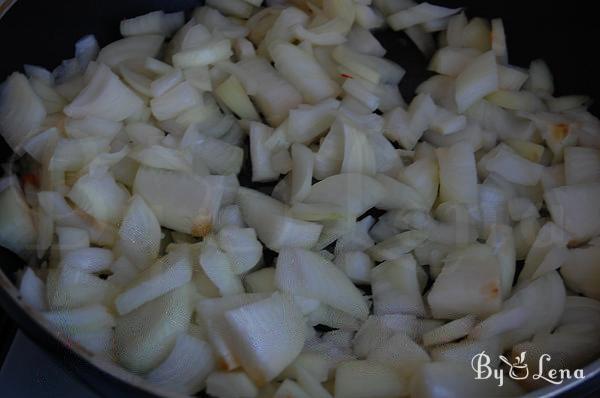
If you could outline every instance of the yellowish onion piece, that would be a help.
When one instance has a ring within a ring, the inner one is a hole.
[[[388,16],[386,21],[393,30],[403,30],[410,27],[441,18],[447,17],[457,13],[462,9],[458,8],[454,9],[438,6],[425,2],[397,12]]]
[[[474,59],[456,78],[456,85],[455,98],[458,109],[458,111],[462,113],[468,109],[473,104],[487,95],[497,90],[499,83],[497,63],[494,52],[489,51]]]
[[[560,272],[567,287],[586,296],[600,301],[600,294],[598,281],[600,277],[600,262],[598,261],[600,253],[600,247],[596,246],[588,246],[590,247],[576,248],[569,251],[565,264],[560,268]]]
[[[36,230],[32,216],[31,210],[25,201],[23,194],[19,186],[15,183],[4,188],[0,193],[0,244],[19,255],[24,256],[29,252],[35,250],[36,235]]]
[[[441,344],[449,343],[467,336],[474,326],[476,325],[477,319],[474,315],[466,315],[466,316],[449,322],[424,334],[423,337],[423,342],[424,346],[433,346]]]

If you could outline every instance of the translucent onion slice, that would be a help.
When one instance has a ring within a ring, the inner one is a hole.
[[[313,106],[304,106],[302,105],[295,109],[289,110],[288,127],[286,131],[286,136],[291,142],[309,144],[316,138],[330,127],[335,118],[333,114],[340,106],[340,102],[333,99],[328,99]]]
[[[587,183],[600,182],[600,151],[594,148],[578,147],[566,147],[564,153],[565,181],[567,185],[571,185]]]
[[[60,309],[75,308],[88,305],[97,304],[108,304],[113,298],[116,292],[114,285],[96,276],[80,270],[76,268],[68,269],[53,269],[49,271],[46,281],[46,292],[48,305],[50,309]]]
[[[211,180],[206,177],[198,177],[182,173],[145,167],[140,167],[136,176],[132,192],[139,194],[146,202],[162,225],[180,232],[191,234],[195,236],[203,236],[209,233],[215,220],[224,192],[211,184]]]
[[[156,217],[141,196],[134,195],[125,213],[119,229],[119,238],[118,247],[127,257],[131,261],[139,268],[144,268],[157,258],[159,252],[161,236],[160,225]]]
[[[212,350],[207,342],[198,339],[188,334],[182,334],[177,337],[173,348],[168,357],[157,367],[147,374],[145,378],[155,385],[161,386],[185,394],[192,394],[201,390],[205,383],[206,378],[213,370],[215,366]]]
[[[273,379],[292,362],[301,351],[305,339],[302,314],[294,304],[278,293],[275,293],[269,298],[239,307],[225,312],[226,323],[230,328],[233,343],[232,348],[242,366],[256,384],[260,386]]]
[[[51,311],[44,313],[44,317],[52,324],[67,333],[72,333],[90,331],[104,327],[111,327],[115,325],[115,320],[106,307],[99,305],[94,305],[75,309]]]
[[[313,185],[310,193],[304,201],[308,203],[333,204],[339,205],[348,213],[354,215],[360,215],[380,201],[384,195],[384,190],[381,184],[376,180],[371,177],[364,175],[352,173],[340,174],[329,177]]]
[[[69,105],[64,108],[64,113],[71,117],[79,118],[90,116],[116,121],[122,121],[137,111],[142,107],[142,103],[141,99],[125,86],[113,72],[105,65],[100,64],[96,69],[90,81],[74,100]]]
[[[46,111],[42,102],[33,90],[27,79],[23,74],[15,72],[4,83],[0,93],[0,133],[12,149],[18,153],[22,153],[21,145],[24,143],[29,134],[34,134],[46,116]]]
[[[411,254],[398,257],[394,260],[383,262],[371,270],[371,281],[373,293],[374,311],[376,315],[401,313],[425,316],[425,308],[418,281],[418,267],[414,258]]]
[[[482,245],[472,245],[462,249],[458,249],[446,257],[442,271],[435,281],[427,298],[432,313],[435,318],[450,319],[457,319],[470,314],[481,316],[486,316],[498,311],[502,303],[500,269],[498,261],[490,248]],[[463,289],[458,290],[454,287],[461,280],[469,280],[468,285],[463,285]]]
[[[191,317],[193,309],[191,296],[193,288],[191,284],[186,284],[147,303],[133,311],[117,319],[115,331],[115,355],[118,362],[127,369],[133,372],[145,373],[155,368],[167,358],[174,345],[178,335],[187,330]],[[132,334],[132,330],[138,331]]]
[[[462,113],[479,100],[498,89],[499,80],[498,75],[498,71],[495,54],[491,51],[481,55],[472,61],[456,78],[456,89],[455,98],[458,109],[458,111]]]
[[[437,148],[436,153],[439,165],[440,177],[440,200],[461,203],[474,203],[478,202],[477,172],[472,147],[467,143],[458,143],[448,148]]]
[[[291,44],[285,43],[275,43],[269,48],[269,52],[275,64],[276,69],[301,93],[305,101],[310,104],[315,104],[330,97],[336,97],[340,91],[338,84],[331,79],[315,59],[311,55],[300,48]]]
[[[233,74],[229,78],[222,83],[215,89],[215,93],[227,106],[227,107],[239,117],[243,119],[255,120],[259,120],[259,116],[248,95],[239,81]]]
[[[206,380],[206,390],[208,394],[217,398],[236,397],[254,397],[258,396],[258,390],[256,386],[246,373],[238,371],[233,372],[214,372],[210,374]]]
[[[33,270],[34,269],[28,267],[23,274],[19,288],[19,294],[21,295],[23,302],[35,309],[41,311],[46,310],[48,306],[46,298],[46,289],[44,281],[37,276]]]
[[[544,198],[553,220],[556,224],[572,234],[575,239],[579,241],[584,241],[600,233],[600,217],[598,213],[599,209],[595,200],[600,194],[600,183],[588,183],[554,188],[544,193]]]
[[[240,294],[244,292],[243,286],[240,278],[234,272],[232,263],[227,255],[218,247],[216,239],[210,235],[200,244],[200,253],[198,261],[207,276],[223,296]]]
[[[240,366],[237,357],[231,350],[232,344],[231,340],[230,327],[227,323],[224,316],[225,312],[242,306],[268,298],[269,294],[243,294],[202,300],[197,303],[196,307],[196,311],[202,324],[206,329],[208,339],[215,353],[217,360],[217,368],[224,370],[232,370]]]
[[[476,324],[477,318],[473,315],[467,315],[465,317],[455,320],[449,322],[424,334],[423,337],[423,344],[426,346],[433,346],[441,344],[449,343],[467,336]]]
[[[329,261],[318,254],[304,249],[290,249],[281,250],[277,261],[276,274],[276,281],[278,288],[285,292],[313,298],[360,319],[366,319],[368,312],[366,303],[360,292],[342,271]]]
[[[68,196],[80,209],[98,219],[114,225],[120,220],[123,210],[128,199],[128,192],[118,185],[110,173],[103,173],[94,175],[88,174],[79,178],[69,193]]]
[[[399,11],[387,17],[387,22],[393,30],[403,30],[412,26],[420,24],[441,18],[447,17],[457,13],[462,9],[459,8],[453,9],[434,5],[429,3],[421,3],[421,4]]]
[[[12,185],[4,188],[0,193],[0,244],[19,255],[23,256],[28,252],[35,249],[36,235],[36,229],[32,218],[31,211],[24,199],[23,194],[18,186]]]
[[[69,269],[70,268],[77,268],[89,273],[95,273],[107,270],[110,266],[113,260],[113,255],[110,250],[96,247],[87,247],[73,250],[72,250],[65,254],[61,261],[59,266]]]
[[[395,334],[380,346],[369,352],[367,360],[385,365],[395,369],[404,377],[409,377],[423,364],[430,362],[429,354],[418,344],[405,334],[401,332]]]

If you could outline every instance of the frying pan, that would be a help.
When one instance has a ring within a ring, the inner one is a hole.
[[[542,58],[547,61],[556,78],[555,85],[558,94],[586,94],[600,99],[600,58],[595,55],[595,40],[600,38],[600,29],[594,2],[555,2],[500,0],[496,1],[452,0],[432,2],[447,6],[465,6],[469,15],[489,18],[502,17],[506,28],[510,60],[511,64],[525,66],[533,59]],[[31,1],[16,1],[0,20],[0,46],[3,56],[0,65],[0,82],[13,71],[20,70],[25,63],[45,66],[51,68],[73,55],[75,41],[88,33],[95,34],[101,46],[119,38],[119,20],[161,9],[167,11],[191,10],[202,2],[191,0],[87,0]],[[24,266],[23,261],[7,250],[0,248],[0,304],[22,331],[41,347],[46,350],[100,396],[117,396],[138,397],[169,396],[169,393],[152,386],[143,380],[93,356],[80,347],[71,345],[59,334],[43,326],[38,315],[21,302],[15,284],[17,271]],[[427,61],[404,34],[381,30],[376,34],[388,52],[388,56],[408,70],[399,87],[405,99],[410,100],[416,86],[428,76],[426,70]],[[586,379],[549,387],[533,392],[530,396],[556,397],[561,396],[593,397],[600,393],[600,360],[585,367]],[[0,139],[0,163],[6,162],[12,153],[7,145]],[[594,114],[600,115],[600,105],[594,103],[591,109]],[[0,2],[0,15],[8,2]]]

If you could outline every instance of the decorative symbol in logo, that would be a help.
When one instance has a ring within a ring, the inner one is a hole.
[[[522,380],[527,379],[529,375],[529,371],[528,366],[525,362],[526,353],[522,352],[521,354],[515,357],[515,362],[511,363],[504,355],[499,355],[499,359],[509,367],[509,375],[512,379],[517,380]]]

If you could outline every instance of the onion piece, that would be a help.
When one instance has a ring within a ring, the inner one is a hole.
[[[441,344],[449,343],[467,336],[476,324],[477,318],[473,315],[467,315],[465,317],[451,321],[439,327],[428,332],[423,335],[423,344],[426,346],[433,346]]]
[[[398,257],[394,260],[383,262],[371,270],[371,283],[373,292],[374,312],[376,315],[400,313],[417,315],[421,316],[425,316],[425,308],[421,294],[417,277],[418,269],[416,262],[412,256],[409,254]]]
[[[440,177],[440,200],[443,202],[447,201],[461,203],[476,203],[478,200],[477,176],[474,157],[471,146],[468,143],[460,142],[448,148],[440,148],[436,149],[436,153],[439,165]]]
[[[554,188],[544,193],[544,197],[546,204],[554,222],[568,232],[572,234],[574,239],[584,241],[600,234],[600,217],[598,213],[599,209],[594,200],[600,196],[600,183],[588,183]]]
[[[279,175],[279,173],[273,169],[271,161],[271,154],[269,150],[266,146],[266,142],[270,135],[272,137],[272,129],[266,125],[256,122],[252,122],[250,125],[250,147],[252,166],[252,181],[268,181],[276,179]]]
[[[273,396],[273,398],[311,398],[296,382],[288,379],[281,383],[279,387]]]
[[[354,398],[358,398],[367,396],[374,397],[390,397],[401,396],[406,393],[408,388],[407,383],[394,369],[374,362],[362,360],[346,361],[336,368],[335,383],[335,397]]]
[[[152,145],[147,147],[134,150],[129,156],[133,159],[137,161],[143,166],[166,170],[188,172],[192,171],[192,165],[185,158],[183,153],[175,149],[167,148],[160,145]]]
[[[443,47],[436,52],[432,58],[428,68],[430,70],[440,74],[455,77],[459,75],[471,62],[481,54],[478,50],[469,48]]]
[[[95,304],[107,304],[113,299],[115,292],[115,286],[108,282],[88,273],[75,268],[67,269],[51,269],[48,273],[46,281],[46,294],[48,306],[51,310],[60,309],[75,308]]]
[[[187,330],[191,317],[193,309],[191,297],[193,288],[191,284],[186,284],[147,303],[133,311],[117,319],[115,331],[115,353],[117,361],[129,371],[144,373],[156,368],[159,364],[167,358],[176,341],[178,335]],[[135,329],[140,333],[130,333]]]
[[[278,42],[269,47],[269,52],[274,62],[276,68],[302,95],[305,101],[310,104],[315,104],[329,97],[336,97],[340,91],[339,86],[332,80],[329,77],[319,64],[310,54],[295,46],[287,43]]]
[[[251,101],[243,87],[237,78],[233,74],[229,78],[222,83],[215,89],[215,93],[227,106],[227,107],[239,117],[243,119],[255,120],[259,120],[259,116]]]
[[[535,60],[531,62],[529,72],[529,79],[527,82],[527,88],[535,93],[544,94],[552,94],[554,90],[554,84],[552,75],[550,70],[547,64],[542,60]]]
[[[141,196],[134,195],[125,213],[119,229],[119,238],[118,247],[127,257],[131,261],[139,268],[144,268],[152,261],[158,257],[161,237],[160,225],[156,217]]]
[[[499,88],[503,90],[510,90],[515,91],[520,90],[527,80],[529,76],[527,73],[519,68],[509,65],[505,66],[501,65],[498,65]]]
[[[48,306],[46,298],[46,289],[44,281],[40,279],[30,267],[27,267],[22,277],[19,288],[19,293],[21,296],[24,303],[37,310],[42,311],[46,310]]]
[[[116,121],[122,121],[138,110],[142,105],[142,101],[117,78],[106,65],[99,65],[96,69],[90,81],[74,100],[64,108],[64,113],[71,117],[79,118],[87,116],[91,116]]]
[[[373,267],[373,262],[368,255],[360,251],[346,251],[338,254],[335,258],[334,264],[345,272],[344,273],[354,282],[358,284],[371,282],[371,271]]]
[[[344,155],[340,171],[343,173],[355,173],[365,175],[374,175],[376,171],[376,162],[374,149],[366,134],[349,124],[344,123],[334,125],[342,130],[344,137]]]
[[[0,133],[12,149],[18,153],[22,153],[21,146],[30,134],[35,134],[37,130],[46,116],[46,112],[43,103],[33,90],[25,76],[20,73],[14,72],[4,83],[0,93]]]
[[[384,343],[368,353],[367,360],[385,365],[395,369],[405,378],[410,378],[413,373],[421,366],[426,363],[430,362],[430,358],[427,352],[418,344],[405,334],[401,332],[395,334]]]
[[[446,257],[442,271],[435,281],[427,298],[434,318],[457,319],[470,314],[481,316],[489,315],[499,310],[502,303],[500,269],[498,261],[490,248],[482,245],[475,244],[464,248],[455,250]],[[453,288],[459,280],[468,280],[469,284],[459,291]]]
[[[198,339],[188,334],[182,334],[177,337],[173,348],[168,357],[159,365],[144,377],[155,385],[161,386],[185,394],[192,394],[201,390],[205,382],[206,377],[212,372],[215,366],[211,348],[206,342]]]
[[[184,285],[190,281],[192,276],[191,264],[189,254],[186,250],[172,252],[156,261],[154,264],[142,273],[121,293],[115,298],[115,306],[119,314],[123,315],[135,310],[150,301]]]
[[[281,250],[277,261],[276,274],[276,281],[278,288],[282,291],[313,298],[360,319],[366,319],[368,312],[365,300],[360,292],[352,283],[344,273],[333,264],[316,253],[297,248]]]
[[[7,248],[20,256],[24,256],[31,250],[35,249],[36,235],[36,229],[34,225],[30,209],[24,199],[23,194],[18,186],[10,185],[0,192],[0,245]]]
[[[396,84],[401,80],[405,73],[404,69],[398,65],[386,59],[380,58],[370,55],[358,53],[346,45],[336,46],[332,53],[333,58],[342,66],[351,72],[356,74],[366,80],[376,84],[382,83],[389,84]]]
[[[371,248],[367,249],[367,253],[376,261],[387,261],[405,257],[404,255],[412,251],[417,247],[424,243],[427,238],[427,234],[421,231],[413,230],[415,231],[407,231],[393,236],[383,241],[378,243]]]
[[[180,232],[191,234],[195,236],[203,236],[209,233],[217,216],[218,209],[223,197],[223,189],[218,189],[210,184],[210,179],[206,177],[198,177],[182,173],[144,167],[140,167],[136,176],[132,192],[139,194],[146,202],[162,225]]]
[[[277,289],[275,282],[275,268],[271,267],[267,267],[247,274],[244,278],[244,283],[248,290],[252,293],[274,293]]]
[[[111,174],[106,172],[93,175],[87,174],[77,180],[67,196],[82,210],[97,219],[115,225],[120,219],[128,198],[128,192],[117,184]]]
[[[492,247],[494,255],[497,256],[500,268],[501,285],[502,297],[505,298],[509,296],[512,287],[515,274],[516,252],[515,245],[515,241],[512,229],[509,226],[497,224],[492,226],[486,244]]]
[[[59,266],[66,269],[76,268],[89,273],[95,273],[107,270],[110,266],[113,260],[113,255],[111,250],[94,247],[87,247],[69,251],[69,252],[64,255],[60,262]]]
[[[494,149],[489,152],[480,159],[479,164],[482,168],[488,172],[493,172],[498,174],[510,182],[528,186],[534,186],[540,181],[543,170],[543,166],[526,159],[514,152],[511,148],[506,145],[501,143]]]
[[[314,162],[314,154],[309,148],[301,144],[293,144],[291,150],[292,161],[291,182],[291,192],[290,200],[293,202],[301,201],[307,197],[311,191],[311,187]]]
[[[214,39],[200,47],[188,50],[178,52],[173,55],[173,64],[175,67],[184,69],[192,67],[197,67],[215,64],[220,61],[228,60],[233,53],[231,49],[231,40],[227,39],[221,40],[214,40]]]
[[[491,47],[495,54],[501,64],[508,64],[508,59],[507,46],[504,25],[502,19],[496,18],[491,21]]]
[[[456,78],[456,89],[455,98],[458,109],[458,111],[462,113],[479,100],[498,89],[499,80],[498,75],[498,69],[494,52],[488,51],[473,60]]]
[[[258,47],[258,55],[267,55],[270,45],[276,41],[289,42],[294,38],[294,32],[292,27],[296,25],[305,25],[309,18],[307,14],[295,7],[287,7],[281,11],[274,21],[268,25],[266,34]]]
[[[250,397],[257,397],[259,392],[256,386],[248,376],[246,373],[237,371],[235,372],[214,372],[210,374],[206,380],[206,392],[212,396],[218,398],[237,397],[241,398]]]
[[[241,294],[244,290],[240,279],[235,275],[232,264],[228,256],[218,247],[216,239],[212,237],[206,237],[204,241],[200,244],[200,248],[199,263],[207,276],[223,296]]]
[[[297,107],[302,101],[302,96],[292,85],[282,78],[279,74],[264,58],[257,57],[242,60],[237,64],[244,72],[243,76],[239,77],[247,92],[256,100],[257,105],[271,125],[278,126],[286,118],[289,111]],[[254,84],[257,91],[253,94],[249,87]]]
[[[271,380],[289,365],[301,351],[305,338],[304,334],[302,314],[294,304],[278,293],[276,293],[269,298],[227,311],[224,316],[227,324],[230,328],[233,344],[232,349],[240,359],[240,363],[256,384],[261,385]],[[269,330],[267,339],[264,332]]]
[[[218,232],[217,238],[219,247],[223,250],[229,259],[234,273],[238,275],[245,273],[257,265],[262,255],[262,246],[256,237],[255,231],[251,228],[241,228],[233,226],[226,226]]]
[[[333,112],[339,108],[340,102],[333,99],[328,99],[313,106],[299,106],[298,108],[290,110],[288,121],[288,128],[286,132],[286,137],[293,143],[299,143],[310,144],[316,138],[330,127],[335,118]]]
[[[305,200],[308,203],[333,204],[339,205],[348,213],[355,216],[360,215],[380,201],[384,195],[384,191],[381,184],[376,180],[368,176],[359,174],[348,173],[335,175],[319,182],[312,186],[311,192]]]

